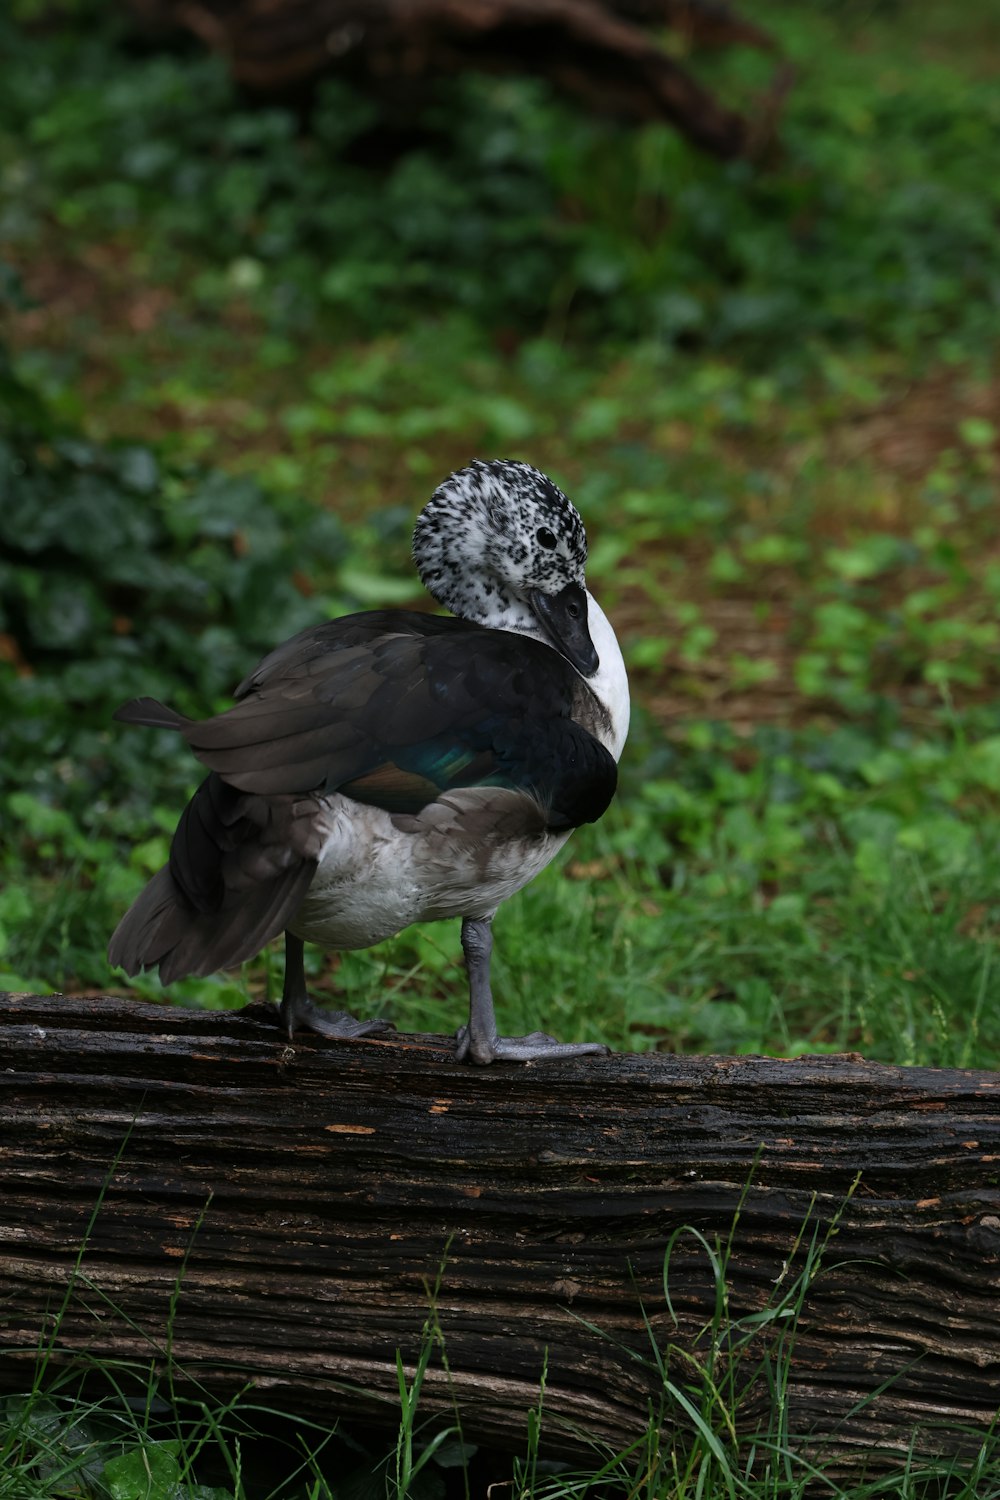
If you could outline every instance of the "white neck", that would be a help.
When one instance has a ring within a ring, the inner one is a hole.
[[[606,746],[616,760],[620,759],[628,731],[630,716],[630,701],[628,681],[622,654],[613,627],[594,597],[588,590],[588,622],[590,634],[599,658],[599,668],[593,677],[586,679],[590,688],[607,711],[611,724],[610,733],[605,740]]]

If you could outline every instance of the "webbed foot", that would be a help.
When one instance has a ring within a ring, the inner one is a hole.
[[[566,1059],[592,1055],[609,1055],[610,1049],[601,1043],[562,1043],[544,1032],[535,1032],[522,1037],[503,1038],[499,1036],[471,1039],[469,1026],[463,1026],[458,1032],[456,1058],[460,1062],[470,1062],[480,1065],[488,1065],[496,1061],[528,1062]]]
[[[296,1031],[307,1030],[334,1040],[353,1039],[383,1033],[395,1029],[392,1023],[380,1017],[362,1020],[343,1010],[327,1010],[318,1006],[309,997],[295,997],[291,1001],[286,997],[281,1003],[279,1015],[281,1024],[291,1040]]]
[[[561,1043],[546,1033],[535,1032],[522,1037],[503,1038],[498,1035],[489,976],[492,945],[491,918],[463,919],[461,940],[469,978],[470,996],[469,1022],[457,1032],[457,1061],[486,1065],[499,1061],[524,1062],[558,1060],[591,1055],[607,1055],[611,1049],[600,1043]]]
[[[333,1040],[349,1040],[384,1033],[395,1029],[391,1022],[379,1017],[362,1020],[343,1010],[327,1010],[315,1004],[307,994],[304,969],[302,940],[286,931],[286,964],[284,989],[279,1011],[280,1023],[291,1040],[297,1030],[307,1030]]]

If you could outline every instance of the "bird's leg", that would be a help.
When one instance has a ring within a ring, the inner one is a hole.
[[[551,1060],[608,1053],[609,1048],[597,1043],[561,1043],[545,1033],[537,1032],[522,1037],[503,1038],[498,1035],[490,981],[490,963],[492,947],[491,918],[481,919],[464,918],[462,923],[461,941],[469,978],[470,998],[469,1022],[457,1034],[457,1060],[486,1065],[498,1060],[515,1061]]]
[[[280,1011],[280,1021],[291,1040],[296,1030],[307,1029],[331,1039],[351,1039],[375,1034],[394,1029],[391,1023],[381,1018],[360,1020],[343,1011],[327,1011],[315,1005],[307,993],[304,966],[304,944],[302,939],[287,930],[285,936],[285,975]]]

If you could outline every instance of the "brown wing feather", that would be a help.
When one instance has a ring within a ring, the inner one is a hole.
[[[418,773],[408,771],[390,762],[385,762],[364,775],[342,784],[339,789],[342,794],[357,801],[382,807],[389,811],[406,810],[431,802],[439,796],[441,790],[436,783]]]
[[[204,781],[183,813],[172,843],[170,861],[153,878],[119,923],[109,946],[109,960],[130,974],[156,966],[165,985],[188,974],[206,975],[248,960],[286,927],[301,904],[316,869],[324,832],[314,799],[289,796],[269,799],[237,793],[213,773]]]

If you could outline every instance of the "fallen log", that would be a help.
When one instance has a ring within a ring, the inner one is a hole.
[[[224,56],[235,80],[248,89],[262,94],[298,92],[318,77],[334,71],[372,89],[388,103],[405,87],[412,104],[414,83],[472,70],[539,75],[595,112],[631,121],[668,120],[705,150],[724,158],[756,154],[773,139],[776,118],[792,80],[788,69],[781,68],[751,118],[725,105],[663,46],[661,31],[669,26],[680,52],[693,45],[716,48],[737,44],[777,53],[776,42],[766,31],[735,13],[725,0],[475,0],[127,0],[138,20],[155,35],[181,27]]]
[[[462,1067],[446,1038],[397,1036],[336,1046],[310,1037],[289,1045],[263,1006],[236,1013],[199,1012],[114,999],[0,995],[0,1251],[6,1295],[0,1304],[0,1384],[25,1385],[41,1338],[51,1338],[53,1359],[166,1357],[168,1344],[179,1372],[225,1394],[250,1379],[275,1407],[391,1427],[397,1419],[396,1350],[413,1366],[432,1301],[444,1344],[425,1376],[422,1413],[461,1411],[465,1438],[518,1450],[547,1359],[544,1428],[547,1452],[580,1458],[594,1441],[620,1450],[643,1433],[651,1401],[669,1441],[685,1442],[688,1417],[657,1371],[652,1340],[668,1359],[668,1380],[682,1392],[699,1384],[699,1366],[730,1386],[740,1435],[775,1429],[775,1371],[784,1368],[787,1441],[794,1451],[833,1470],[887,1467],[911,1452],[952,1455],[976,1446],[996,1415],[1000,1391],[1000,1074],[874,1065],[852,1055],[784,1060],[629,1055],[534,1066]]]

